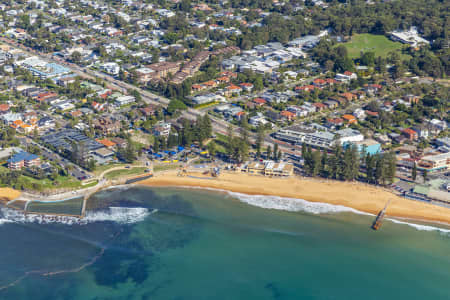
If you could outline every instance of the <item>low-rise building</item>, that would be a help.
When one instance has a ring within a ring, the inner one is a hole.
[[[12,170],[19,170],[24,167],[28,167],[39,166],[41,162],[39,156],[24,151],[13,155],[7,162],[8,164],[8,168]]]
[[[418,168],[420,169],[424,169],[432,172],[435,171],[442,171],[446,170],[450,168],[450,152],[440,154],[432,155],[428,155],[421,158],[418,163]]]
[[[135,102],[136,100],[134,96],[129,95],[125,95],[123,96],[117,97],[115,100],[115,105],[117,106],[121,106],[130,104]]]
[[[277,163],[273,161],[265,161],[263,162],[251,162],[246,165],[242,170],[249,174],[253,174],[269,176],[288,177],[293,175],[294,169],[293,165],[289,163],[283,162]]]

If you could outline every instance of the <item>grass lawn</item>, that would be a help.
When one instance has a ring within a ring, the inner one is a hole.
[[[125,166],[125,164],[119,163],[112,163],[114,164],[109,164],[96,166],[95,171],[92,173],[97,176],[101,174],[102,172],[110,169],[116,167]]]
[[[163,171],[176,169],[180,167],[182,165],[178,164],[159,164],[161,165],[155,165],[153,168],[153,170],[154,172],[158,172]]]
[[[27,187],[32,187],[33,184],[39,187],[38,190],[49,190],[61,188],[77,188],[81,187],[81,182],[75,178],[70,176],[58,176],[54,182],[47,178],[39,180],[34,178],[23,175],[19,177],[19,183],[21,183]]]
[[[144,173],[147,168],[145,167],[133,167],[135,168],[117,170],[109,172],[104,176],[108,179],[111,179],[123,176],[135,175],[139,175]]]
[[[403,45],[401,43],[392,41],[383,35],[363,34],[356,34],[352,36],[351,41],[344,43],[348,51],[349,57],[353,59],[360,57],[360,52],[375,52],[375,56],[387,57],[388,53],[394,51],[398,51],[403,59],[406,59],[410,57],[409,55],[401,54],[401,50]]]

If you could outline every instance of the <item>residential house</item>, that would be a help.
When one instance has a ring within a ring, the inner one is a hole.
[[[98,119],[95,119],[93,122],[94,128],[101,131],[103,135],[114,134],[120,132],[122,126],[121,125],[120,121],[115,120],[109,117],[102,117]]]
[[[291,121],[295,119],[296,118],[296,114],[290,111],[286,110],[282,111],[281,111],[280,115],[282,115],[280,116],[288,121]]]
[[[348,114],[344,114],[342,117],[342,118],[346,124],[350,125],[353,124],[357,124],[357,120],[355,116]]]
[[[418,135],[417,132],[410,128],[405,128],[407,129],[402,130],[402,135],[406,137],[408,139],[412,141],[412,140],[416,140],[418,139]]]

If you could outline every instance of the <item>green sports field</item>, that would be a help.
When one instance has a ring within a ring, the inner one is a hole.
[[[375,52],[375,56],[387,57],[388,53],[393,51],[397,51],[401,54],[401,49],[403,45],[401,43],[392,41],[385,36],[381,35],[365,34],[357,34],[352,36],[351,41],[344,43],[348,51],[349,57],[353,59],[360,57],[360,52]],[[408,57],[407,55],[400,55],[405,59]]]

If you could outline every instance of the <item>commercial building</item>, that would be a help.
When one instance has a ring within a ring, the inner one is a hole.
[[[262,162],[251,162],[246,165],[242,170],[250,174],[256,174],[260,175],[271,176],[288,177],[293,175],[294,168],[292,164],[286,163],[284,162],[276,163],[273,161],[266,161]]]
[[[432,172],[435,171],[441,171],[446,170],[450,168],[450,152],[446,152],[448,153],[444,153],[435,155],[428,155],[419,160],[418,164],[418,168],[424,170],[424,169]]]

